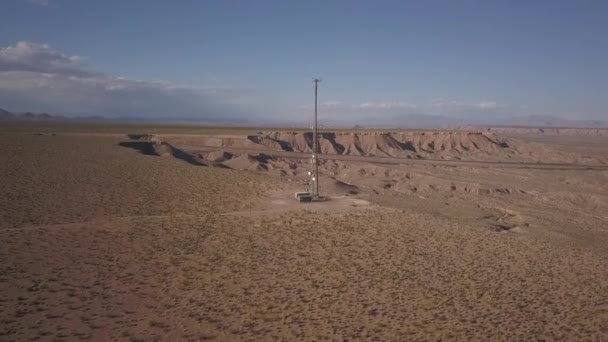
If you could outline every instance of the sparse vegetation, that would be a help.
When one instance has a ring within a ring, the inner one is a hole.
[[[270,174],[191,165],[180,159],[149,156],[118,145],[125,135],[72,135],[53,127],[57,135],[32,136],[21,131],[0,134],[5,151],[0,157],[3,195],[0,199],[0,271],[1,337],[19,340],[33,338],[163,340],[202,339],[342,339],[417,340],[440,339],[475,340],[493,336],[558,340],[600,339],[605,336],[608,310],[602,301],[608,276],[605,231],[607,171],[450,168],[418,166],[398,167],[359,165],[351,171],[338,165],[338,177],[352,177],[360,194],[321,204],[297,205],[291,198],[301,184]],[[320,189],[345,193],[351,188],[328,185]],[[550,323],[551,329],[538,329],[542,321]],[[472,191],[485,189],[511,189],[507,191]],[[334,167],[327,164],[325,178]],[[474,187],[471,183],[495,185]],[[561,191],[550,190],[560,184]]]

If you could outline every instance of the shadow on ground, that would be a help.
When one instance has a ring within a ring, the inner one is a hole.
[[[138,141],[127,141],[125,142],[121,142],[117,145],[124,147],[131,148],[136,150],[140,153],[147,155],[157,156],[170,155],[178,159],[183,160],[193,165],[202,166],[208,166],[206,163],[202,162],[192,155],[188,153],[176,148],[170,144],[160,143],[162,144]]]

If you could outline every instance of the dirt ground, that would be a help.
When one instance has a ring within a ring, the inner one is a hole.
[[[302,190],[302,177],[273,170],[246,171],[194,164],[180,154],[152,156],[123,144],[135,127],[58,126],[41,127],[30,125],[0,127],[0,242],[0,341],[46,340],[168,340],[421,340],[608,340],[608,169],[536,169],[493,166],[390,165],[347,161],[324,162],[322,187],[332,198],[328,202],[299,205],[292,200],[294,191]],[[581,154],[575,139],[531,138],[532,142]],[[584,139],[599,160],[608,157],[606,140]],[[198,130],[170,127],[167,134],[198,134]],[[162,127],[140,129],[162,134]]]

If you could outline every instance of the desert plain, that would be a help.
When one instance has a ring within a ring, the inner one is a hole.
[[[595,341],[608,340],[608,130],[463,127],[439,131],[407,130],[322,130],[320,191],[327,201],[297,204],[294,193],[305,189],[310,168],[311,134],[300,130],[271,128],[236,128],[45,122],[5,123],[0,125],[0,341],[95,340],[99,341],[368,340],[384,341],[475,340],[542,340]]]

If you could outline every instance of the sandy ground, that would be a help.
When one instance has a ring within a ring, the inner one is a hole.
[[[408,166],[409,178],[401,179],[399,165],[390,168],[387,178],[398,181],[395,186],[377,188],[378,177],[362,177],[359,172],[338,174],[358,183],[359,194],[343,197],[335,187],[334,200],[305,206],[292,202],[293,191],[302,188],[296,177],[193,165],[179,158],[151,156],[117,145],[126,139],[120,135],[57,134],[32,135],[25,129],[0,133],[3,151],[0,155],[0,261],[0,340],[132,340],[486,340],[608,340],[608,243],[605,194],[607,171],[446,168],[434,166]],[[509,188],[512,194],[485,190]],[[477,184],[474,192],[463,190],[466,185]],[[361,165],[366,172],[381,166]]]

